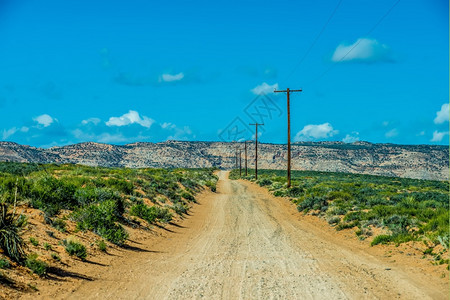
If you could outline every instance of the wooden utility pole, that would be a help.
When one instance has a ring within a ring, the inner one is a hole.
[[[287,94],[287,128],[288,132],[287,151],[287,187],[289,188],[291,185],[291,148],[290,127],[290,93],[293,92],[302,92],[302,90],[291,90],[288,88],[285,90],[274,90],[275,93],[280,92],[286,92]]]
[[[258,173],[258,126],[263,125],[265,124],[263,123],[256,123],[252,124],[248,124],[250,125],[254,125],[255,127],[255,178],[257,181],[258,177],[257,175]]]
[[[247,160],[247,141],[244,142],[245,146],[245,175],[248,176]]]
[[[237,170],[238,166],[238,148],[239,147],[235,146],[235,167]]]
[[[241,152],[243,151],[239,150],[239,164],[240,178],[242,175],[242,157]]]

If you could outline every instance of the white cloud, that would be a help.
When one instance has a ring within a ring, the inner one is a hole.
[[[263,133],[261,132],[262,131],[258,132],[258,139],[260,139],[262,137]],[[254,134],[252,134],[251,139],[251,140],[255,140],[256,135]],[[245,138],[241,138],[243,139],[238,140],[238,142],[241,142],[245,140]]]
[[[138,112],[136,111],[130,110],[129,112],[119,117],[110,117],[108,122],[107,120],[106,125],[109,126],[124,126],[132,124],[138,124],[149,129],[151,126],[155,121],[145,116],[141,118]]]
[[[8,129],[9,130],[4,129],[2,135],[2,140],[6,140],[9,137],[15,134],[18,130],[16,127],[15,127]]]
[[[167,74],[163,74],[160,77],[159,81],[170,82],[182,80],[184,77],[184,73],[180,72],[180,73],[174,75],[166,73]]]
[[[386,45],[379,42],[375,39],[364,38],[360,38],[354,43],[350,45],[343,43],[338,46],[334,52],[331,59],[333,62],[354,61],[366,62],[383,61],[390,61],[390,48]]]
[[[339,132],[338,130],[334,130],[330,123],[323,123],[325,124],[313,125],[306,125],[301,131],[297,133],[294,139],[294,141],[309,141],[319,139],[325,139],[331,137],[335,135]]]
[[[352,134],[347,134],[342,141],[345,143],[352,143],[360,140],[359,137],[359,132],[352,132]]]
[[[169,122],[165,122],[161,124],[161,127],[164,129],[172,129],[176,127],[176,125]]]
[[[398,130],[394,128],[395,129],[392,129],[389,131],[385,133],[385,137],[387,138],[391,138],[397,136],[399,134]]]
[[[71,132],[75,138],[82,141],[93,141],[101,143],[116,143],[133,142],[148,139],[148,137],[140,135],[129,137],[124,136],[122,133],[112,134],[105,132],[98,134],[84,132],[80,129],[76,129]]]
[[[174,133],[166,138],[168,139],[166,140],[187,140],[191,137],[194,137],[195,139],[195,135],[193,135],[192,130],[187,126],[182,127],[184,128],[179,128],[174,125],[167,128],[174,131]]]
[[[434,142],[441,142],[443,140],[444,136],[448,135],[449,133],[448,131],[444,132],[434,131],[433,134],[433,136],[431,140],[429,141]]]
[[[34,118],[32,119],[38,123],[39,124],[44,126],[42,127],[47,127],[51,125],[56,119],[53,119],[50,115],[46,114],[44,114]]]
[[[449,116],[450,112],[449,105],[450,104],[446,103],[441,106],[441,110],[437,112],[436,111],[436,116],[434,120],[434,123],[437,124],[441,124],[449,121]]]
[[[5,128],[2,133],[2,140],[5,140],[19,131],[25,133],[29,131],[29,128],[25,126],[24,126],[19,129],[20,128],[13,127],[7,130]]]
[[[251,89],[251,92],[257,95],[273,93],[274,90],[279,88],[278,82],[272,85],[270,85],[265,82],[262,83],[262,84],[255,87],[256,88]]]
[[[93,125],[98,125],[96,124],[100,123],[101,120],[98,118],[88,118],[90,119],[82,120],[81,124],[82,123],[84,125],[86,125],[90,123],[95,124]]]

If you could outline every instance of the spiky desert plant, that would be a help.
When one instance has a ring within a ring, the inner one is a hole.
[[[22,228],[24,223],[23,217],[15,215],[15,212],[8,212],[8,205],[0,203],[0,246],[3,251],[13,260],[19,262],[23,260],[25,256],[24,246],[24,242],[20,234]]]

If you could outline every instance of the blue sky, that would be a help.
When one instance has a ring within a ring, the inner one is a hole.
[[[448,1],[435,0],[381,1],[360,0],[306,1],[112,1],[2,0],[0,4],[0,112],[0,139],[36,146],[47,147],[90,141],[120,144],[142,141],[157,142],[169,139],[214,141],[252,138],[253,128],[248,123],[263,121],[261,142],[286,143],[286,95],[272,93],[274,88],[303,89],[301,93],[291,94],[292,137],[294,141],[366,141],[380,143],[419,144],[449,144]]]

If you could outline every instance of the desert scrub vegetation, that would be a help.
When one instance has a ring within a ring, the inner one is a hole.
[[[10,210],[7,204],[0,203],[0,247],[6,255],[16,262],[22,262],[25,256],[25,243],[21,236],[21,231],[25,224],[26,220],[22,215],[18,215],[13,211]]]
[[[87,250],[85,246],[73,237],[70,237],[62,242],[65,247],[66,252],[71,256],[75,256],[82,260],[85,260],[87,256]]]
[[[48,267],[47,263],[43,261],[38,259],[38,254],[34,253],[30,253],[32,254],[29,254],[25,262],[25,266],[31,270],[31,271],[39,276],[43,276],[47,273]]]
[[[126,246],[131,227],[149,230],[155,226],[163,227],[181,214],[185,214],[196,201],[198,193],[207,190],[214,190],[217,178],[214,174],[214,169],[137,169],[93,167],[74,165],[7,163],[0,162],[0,287],[0,299],[3,295],[4,282],[12,289],[27,287],[36,291],[36,274],[44,280],[61,277],[60,269],[67,269],[74,265],[86,263],[91,257],[95,260],[97,256],[115,248]]]
[[[130,215],[139,217],[144,220],[148,222],[149,224],[153,224],[159,221],[163,223],[169,223],[172,219],[172,215],[168,208],[163,208],[156,206],[148,206],[142,202],[131,206],[129,211]]]
[[[259,170],[257,184],[267,187],[276,196],[290,197],[297,206],[298,211],[319,216],[325,218],[329,224],[339,230],[353,228],[360,239],[364,239],[372,235],[374,228],[380,228],[384,233],[373,237],[371,245],[391,243],[399,244],[413,240],[422,240],[427,243],[435,246],[440,245],[448,250],[450,234],[449,223],[449,182],[400,178],[354,174],[306,171],[292,171],[292,187],[288,189],[286,182],[285,171],[277,170]],[[230,175],[230,179],[238,179],[240,170],[233,170]],[[252,171],[246,179],[255,181]]]
[[[158,223],[162,225],[171,221],[174,215],[187,213],[191,203],[196,203],[195,195],[206,188],[214,191],[217,180],[213,169],[138,169],[91,167],[78,165],[34,164],[2,162],[0,168],[0,246],[4,253],[13,260],[19,262],[25,260],[25,244],[19,234],[26,223],[26,218],[15,212],[15,207],[40,209],[45,223],[66,236],[77,231],[92,231],[103,239],[117,245],[122,246],[128,238],[127,226],[135,226],[140,223],[139,219],[146,221],[148,226]],[[34,237],[28,241],[35,247],[39,246],[39,241]],[[54,232],[48,231],[54,239]]]

